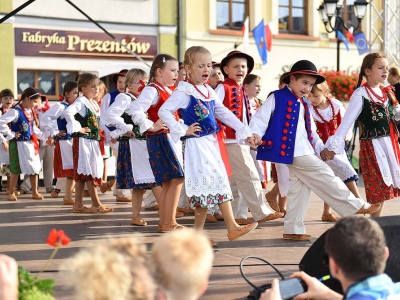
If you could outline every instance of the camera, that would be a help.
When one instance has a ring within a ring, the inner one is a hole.
[[[291,299],[295,296],[303,293],[307,291],[307,287],[303,281],[299,278],[291,278],[289,279],[285,279],[279,282],[279,287],[282,300]]]

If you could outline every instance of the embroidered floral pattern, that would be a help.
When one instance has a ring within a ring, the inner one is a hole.
[[[155,135],[151,135],[147,137],[147,145],[149,156],[150,163],[156,182],[159,183],[177,178],[183,177],[183,172],[182,168],[174,151],[171,146],[166,133],[162,133]]]
[[[375,152],[373,147],[372,140],[360,140],[360,166],[363,173],[364,182],[365,186],[366,196],[368,203],[379,203],[384,201],[389,200],[399,195],[399,189],[393,187],[393,185],[387,186],[384,181],[378,164],[375,156]]]
[[[192,207],[196,207],[207,208],[213,207],[227,201],[232,201],[233,198],[231,194],[220,194],[218,193],[214,195],[208,194],[210,195],[205,195],[195,196],[189,197],[189,202]]]

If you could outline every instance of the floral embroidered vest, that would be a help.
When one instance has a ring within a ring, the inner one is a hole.
[[[14,140],[18,141],[26,141],[31,140],[31,136],[33,132],[33,119],[30,123],[19,106],[15,106],[14,109],[18,111],[19,116],[16,122],[11,122],[11,130],[14,132],[19,132],[20,136]]]
[[[375,104],[367,98],[363,97],[363,108],[358,118],[361,124],[362,128],[362,133],[359,139],[372,139],[390,135],[390,131],[389,120],[394,121],[395,112],[393,106],[389,103],[387,107],[381,106]],[[389,117],[387,114],[388,111]]]
[[[82,127],[89,127],[91,131],[87,135],[80,133],[74,133],[73,136],[76,136],[88,139],[100,140],[99,124],[100,118],[95,115],[89,108],[86,108],[86,114],[83,118],[79,113],[75,114],[75,120],[76,120],[80,123]]]
[[[134,123],[131,116],[125,112],[124,112],[121,117],[122,117],[125,123],[125,124],[129,124],[133,126],[132,132],[133,131],[137,140],[146,140],[146,135],[140,133],[140,126],[135,124]],[[129,93],[124,93],[128,96],[129,96],[132,102],[136,100],[136,99],[133,95]],[[125,137],[123,136],[119,139],[129,139],[129,137]]]
[[[190,102],[186,109],[180,109],[180,114],[186,125],[189,126],[194,123],[197,122],[201,128],[201,132],[197,132],[195,133],[200,136],[205,136],[219,131],[219,127],[216,120],[214,116],[215,110],[215,100],[209,101],[204,101],[197,99],[193,96],[190,96]],[[184,136],[183,139],[189,138],[193,138],[195,136]]]
[[[65,118],[60,116],[60,117],[57,118],[57,125],[59,130],[61,131],[61,130],[65,131],[66,135],[65,135],[61,137],[57,136],[56,135],[55,140],[67,140],[72,138],[72,135],[67,133],[67,128],[66,130],[67,124]],[[63,101],[59,103],[64,106],[64,110],[65,109],[70,105],[66,102]]]

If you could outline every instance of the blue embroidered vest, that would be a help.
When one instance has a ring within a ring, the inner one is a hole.
[[[275,102],[275,109],[270,119],[267,130],[262,138],[263,143],[257,148],[257,160],[260,160],[286,164],[292,164],[294,155],[295,142],[298,120],[299,116],[301,103],[298,102],[296,97],[289,88],[286,87],[282,89],[274,92]],[[308,138],[311,144],[312,144],[309,104],[305,98],[302,98],[304,105],[306,117],[306,129],[308,134]]]
[[[67,133],[67,128],[66,130],[67,122],[65,119],[65,118],[58,117],[57,120],[57,124],[59,131],[63,130],[67,134],[62,137],[57,136],[56,135],[55,140],[67,140],[72,138],[72,135]],[[65,110],[69,105],[69,104],[65,102],[61,102],[59,103],[65,106]]]
[[[110,99],[109,106],[111,106],[111,104],[115,102],[116,96],[118,96],[120,94],[119,90],[115,90],[115,91],[109,93],[110,95]],[[114,131],[116,128],[117,127],[111,126],[106,126],[110,131]]]
[[[204,101],[197,99],[193,96],[190,96],[190,102],[186,109],[180,109],[181,118],[184,120],[185,125],[189,126],[192,124],[197,122],[201,128],[201,132],[195,132],[199,136],[205,136],[219,131],[219,127],[216,120],[214,116],[215,110],[215,100],[208,101]],[[192,138],[195,136],[185,136],[181,139]]]
[[[17,141],[26,141],[31,140],[32,130],[31,132],[33,124],[30,124],[28,120],[19,106],[15,106],[14,109],[18,111],[19,116],[16,122],[11,122],[11,130],[14,132],[20,132],[20,137],[14,139]]]

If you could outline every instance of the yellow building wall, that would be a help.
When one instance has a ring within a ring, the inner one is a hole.
[[[177,0],[159,0],[159,23],[161,27],[164,25],[177,25]],[[166,53],[171,55],[175,57],[177,56],[177,49],[176,34],[168,34],[160,32],[159,37],[159,53]]]
[[[7,88],[12,89],[15,95],[17,91],[14,91],[14,35],[13,28],[12,24],[2,23],[0,26],[0,39],[1,43],[0,52],[0,90]],[[6,14],[12,10],[12,0],[0,0],[0,13]]]

